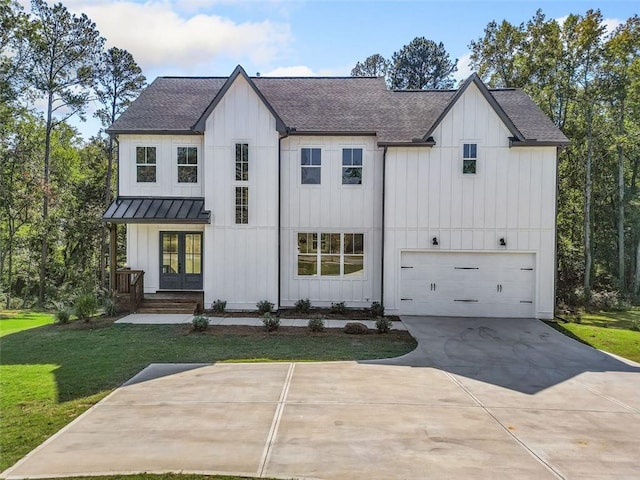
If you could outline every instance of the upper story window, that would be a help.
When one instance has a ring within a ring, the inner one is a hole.
[[[355,184],[359,185],[362,184],[362,168],[363,152],[362,148],[343,148],[342,153],[342,184]]]
[[[466,142],[463,146],[463,174],[476,174],[477,164],[477,144],[472,143],[468,144]]]
[[[136,181],[139,183],[156,183],[156,147],[138,146],[136,149]]]
[[[236,175],[235,177],[236,181],[248,181],[248,172],[249,168],[248,153],[248,144],[244,143],[236,143],[235,148],[235,169]]]
[[[321,148],[301,148],[301,184],[321,184]]]
[[[198,179],[198,151],[197,147],[177,147],[178,182],[179,183],[197,183]]]

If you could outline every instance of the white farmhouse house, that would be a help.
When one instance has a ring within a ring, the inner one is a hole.
[[[283,78],[249,77],[239,65],[229,77],[186,78],[166,77],[157,78],[109,129],[119,144],[118,197],[103,216],[105,223],[127,225],[127,265],[143,272],[145,293],[167,290],[203,291],[205,306],[217,299],[226,300],[228,309],[253,310],[259,300],[267,300],[279,307],[291,307],[298,299],[309,298],[315,307],[342,301],[353,307],[366,307],[381,301],[389,314],[552,318],[554,307],[556,183],[557,150],[569,142],[523,91],[516,89],[488,89],[474,73],[457,90],[389,91],[382,78]]]

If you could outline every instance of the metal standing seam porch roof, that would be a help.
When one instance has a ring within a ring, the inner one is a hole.
[[[204,198],[144,197],[118,197],[109,207],[102,218],[103,222],[116,223],[146,223],[151,224],[155,223],[172,224],[206,224],[210,223],[211,212],[204,209]]]

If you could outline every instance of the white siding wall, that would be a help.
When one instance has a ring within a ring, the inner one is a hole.
[[[159,288],[159,281],[160,231],[204,231],[204,225],[182,225],[127,224],[127,266],[136,270],[144,270],[144,287],[145,293],[155,293]]]
[[[470,86],[433,134],[437,146],[430,148],[389,148],[387,155],[386,187],[385,280],[384,288],[385,306],[390,313],[399,308],[399,280],[401,250],[480,251],[497,251],[530,252],[536,254],[537,274],[535,311],[538,318],[553,318],[553,296],[555,247],[556,147],[525,147],[509,148],[508,139],[510,134],[474,84]],[[462,175],[462,143],[478,143],[477,175]],[[498,247],[498,240],[504,236],[507,247]],[[433,236],[438,238],[439,246],[432,246]]]
[[[204,146],[206,166],[204,177],[205,191],[205,204],[212,212],[212,223],[206,227],[204,238],[204,279],[205,303],[208,307],[214,299],[226,300],[228,309],[256,309],[256,301],[267,300],[277,304],[277,296],[278,144],[278,134],[273,116],[248,84],[242,77],[238,77],[206,121]],[[235,186],[240,184],[235,181],[235,143],[249,143],[249,181],[241,183],[249,187],[249,225],[235,225]]]
[[[382,171],[382,150],[376,146],[376,138],[371,136],[353,137],[290,136],[282,141],[282,212],[281,225],[282,231],[281,248],[282,288],[281,294],[283,306],[291,306],[299,299],[308,297],[315,306],[328,306],[332,302],[344,301],[348,306],[359,307],[368,306],[374,301],[380,301],[381,255]],[[297,277],[297,236],[299,232],[340,233],[363,233],[365,241],[364,277]],[[363,147],[363,185],[342,185],[342,147]],[[321,148],[322,162],[321,185],[301,185],[300,150],[303,146]]]
[[[204,173],[202,142],[203,138],[201,135],[119,135],[119,192],[119,196],[194,197],[201,197],[203,193],[202,180]],[[177,150],[178,146],[194,146],[198,148],[198,183],[178,183]],[[137,146],[156,147],[156,183],[136,183],[136,150]]]

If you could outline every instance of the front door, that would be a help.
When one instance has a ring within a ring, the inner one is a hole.
[[[203,285],[202,274],[202,232],[160,232],[160,289],[171,290],[201,290]]]

